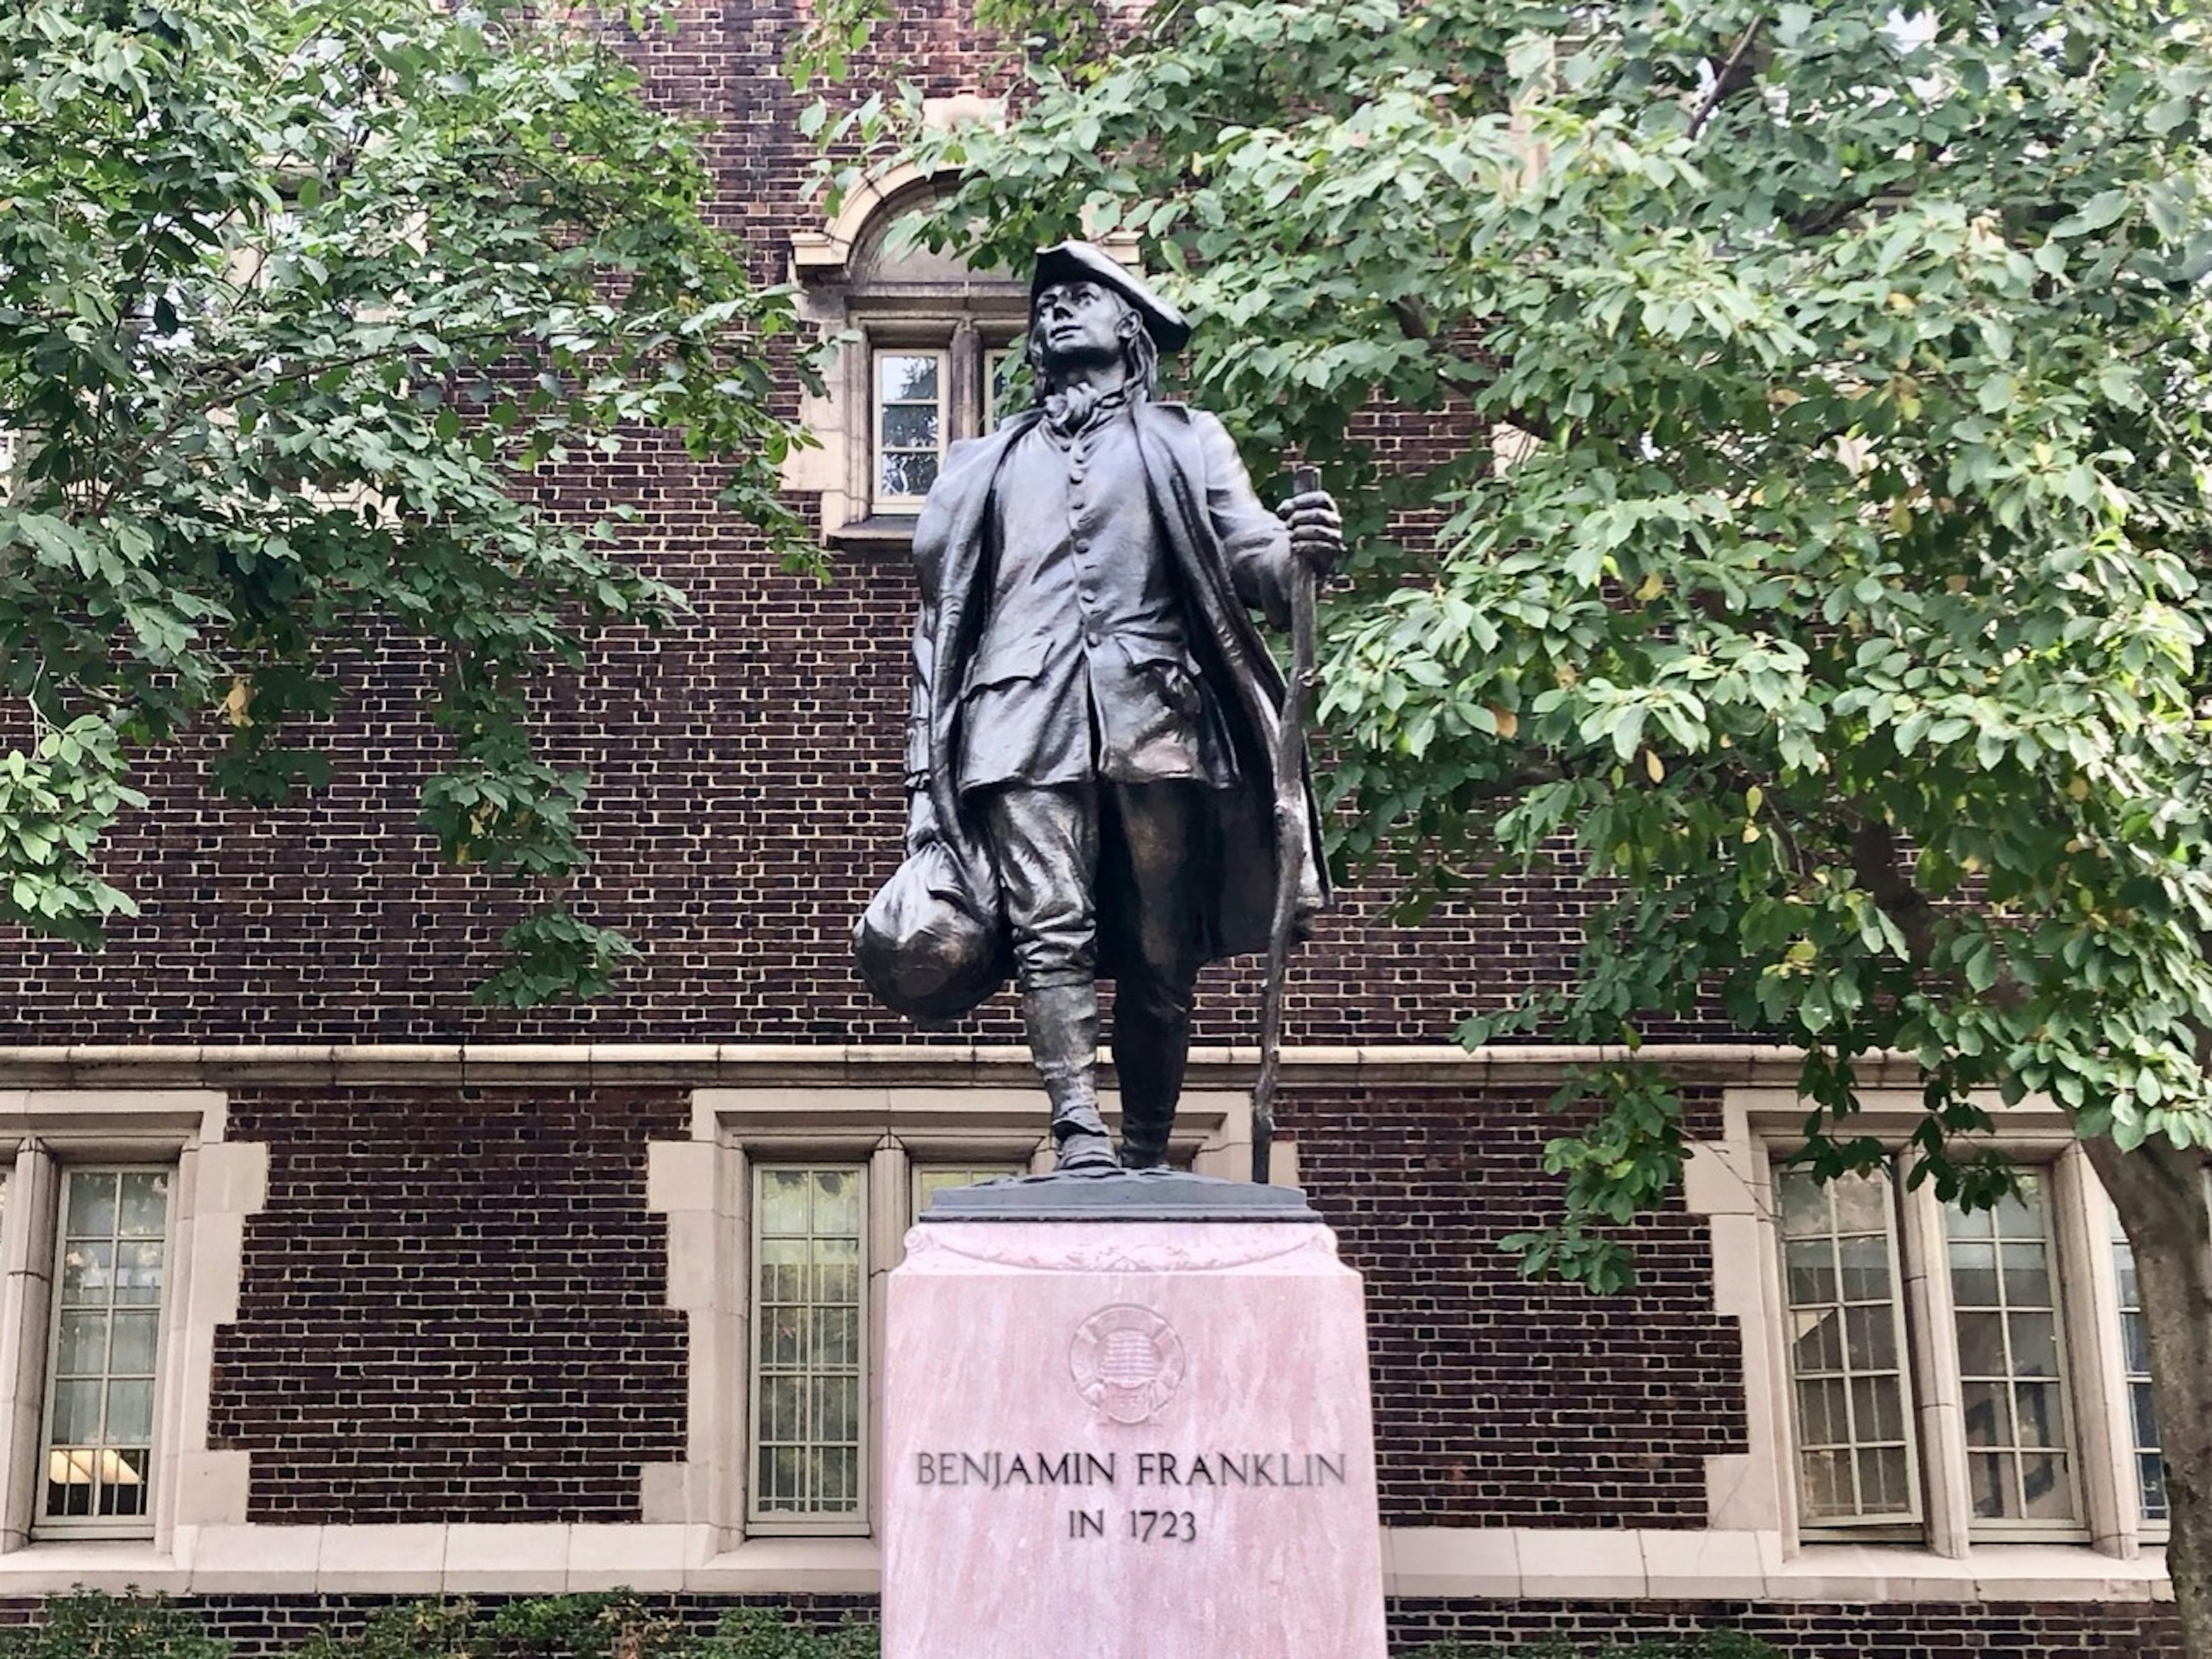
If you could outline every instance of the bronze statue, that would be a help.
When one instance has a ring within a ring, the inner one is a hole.
[[[910,805],[907,862],[872,905],[855,933],[861,969],[887,1004],[923,1017],[962,1013],[1014,973],[1028,1042],[1049,1100],[1058,1168],[1155,1167],[1164,1162],[1188,1048],[1193,984],[1206,961],[1268,949],[1277,878],[1277,722],[1285,689],[1246,607],[1287,626],[1296,589],[1330,568],[1342,547],[1339,514],[1325,492],[1302,492],[1273,514],[1257,500],[1227,433],[1210,414],[1150,400],[1158,356],[1181,349],[1190,331],[1181,315],[1096,246],[1068,241],[1040,252],[1032,282],[1028,353],[1041,392],[1037,406],[986,436],[953,445],[921,511],[913,543],[921,592],[905,769]],[[1112,1048],[1124,1113],[1118,1161],[1094,1091],[1102,977],[1116,981]],[[1302,755],[1291,787],[1305,801],[1300,910],[1324,901],[1325,878]]]

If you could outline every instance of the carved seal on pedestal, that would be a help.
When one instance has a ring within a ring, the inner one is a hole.
[[[1091,1316],[1076,1329],[1069,1364],[1079,1391],[1099,1419],[1133,1425],[1155,1419],[1180,1387],[1186,1371],[1186,1354],[1179,1336],[1165,1319],[1146,1309],[1131,1304],[1113,1304]]]

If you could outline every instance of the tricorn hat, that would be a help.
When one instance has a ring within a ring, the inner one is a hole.
[[[1140,280],[1096,245],[1069,240],[1039,251],[1030,289],[1032,307],[1038,293],[1053,283],[1079,281],[1094,282],[1119,294],[1138,312],[1155,343],[1164,354],[1179,350],[1189,339],[1192,328],[1179,311],[1151,291]]]

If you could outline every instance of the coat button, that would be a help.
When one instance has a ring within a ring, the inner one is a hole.
[[[1087,629],[1085,636],[1087,645],[1093,649],[1103,645],[1103,635],[1098,629]]]

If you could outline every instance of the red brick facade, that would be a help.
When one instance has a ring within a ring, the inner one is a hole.
[[[602,1003],[514,1015],[470,1001],[517,907],[475,878],[440,870],[413,816],[435,737],[415,708],[422,680],[404,659],[364,667],[331,791],[278,811],[247,812],[210,800],[187,755],[144,781],[153,803],[117,840],[110,874],[146,907],[103,956],[11,937],[0,963],[0,1046],[58,1052],[70,1044],[767,1043],[788,1045],[1013,1043],[1019,1032],[1007,997],[954,1029],[915,1032],[871,1005],[848,961],[850,921],[896,858],[909,584],[896,559],[848,555],[830,586],[785,575],[712,506],[713,480],[668,450],[642,447],[560,484],[579,511],[620,499],[641,508],[641,553],[691,597],[694,616],[661,637],[613,636],[580,684],[548,689],[554,757],[590,769],[592,867],[572,896],[587,915],[628,930],[649,954]],[[647,1207],[647,1147],[690,1132],[687,1086],[595,1083],[491,1087],[234,1086],[228,1137],[269,1148],[267,1204],[246,1221],[237,1312],[214,1346],[208,1447],[251,1455],[248,1523],[627,1522],[641,1519],[641,1471],[685,1454],[684,1318],[669,1306],[667,1223]],[[1312,1198],[1368,1282],[1384,1522],[1394,1527],[1693,1530],[1708,1525],[1707,1458],[1745,1451],[1747,1378],[1736,1319],[1714,1311],[1712,1249],[1704,1221],[1680,1209],[1643,1230],[1641,1283],[1611,1301],[1521,1280],[1498,1241],[1542,1218],[1554,1188],[1540,1167],[1547,1086],[1304,1086],[1287,1090],[1280,1111]],[[1393,1610],[1403,1642],[1747,1628],[1802,1659],[2148,1655],[2168,1650],[2170,1626],[2147,1606],[1570,1602],[1405,1598]],[[1459,1018],[1559,975],[1580,923],[1571,891],[1534,879],[1413,931],[1388,926],[1380,893],[1357,894],[1326,921],[1292,977],[1289,1041],[1333,1048],[1444,1043]],[[763,276],[783,276],[792,232],[817,228],[778,55],[788,19],[771,6],[702,5],[678,36],[637,43],[656,97],[713,120],[725,218],[750,240]],[[995,60],[953,10],[907,8],[884,54],[920,62],[931,94],[988,89]],[[200,1598],[211,1621],[252,1650],[320,1620],[359,1617],[380,1598],[227,1592]],[[1256,1024],[1256,970],[1246,963],[1212,972],[1201,990],[1200,1043],[1250,1043]]]

